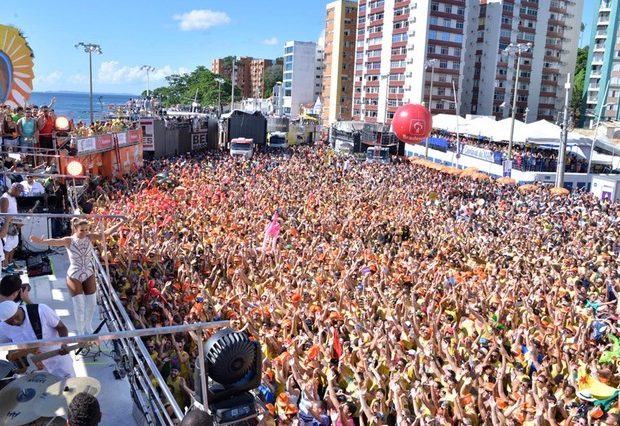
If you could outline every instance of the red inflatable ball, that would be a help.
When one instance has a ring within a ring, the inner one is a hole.
[[[399,107],[394,116],[392,123],[393,131],[400,140],[408,144],[413,144],[421,142],[430,135],[432,127],[432,117],[430,112],[425,106],[418,104],[409,104]]]

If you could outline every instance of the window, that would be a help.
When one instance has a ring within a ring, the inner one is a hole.
[[[408,37],[407,33],[400,33],[402,34],[397,34],[392,36],[392,41],[393,43],[398,42],[402,42],[407,41]]]
[[[439,67],[445,69],[449,68],[448,67],[448,62],[445,60],[441,60],[440,63]]]
[[[445,46],[441,46],[441,54],[444,55],[448,55],[449,53],[449,48]]]
[[[442,33],[442,37],[441,37],[443,41],[450,41],[450,33],[444,33],[446,32]]]
[[[292,63],[287,63],[285,66],[285,71],[291,71],[293,67]]]
[[[451,28],[452,26],[452,19],[444,18],[443,21],[443,26],[446,27]]]
[[[368,57],[380,57],[381,55],[381,49],[377,49],[375,50],[368,50],[366,53]]]
[[[405,20],[401,21],[394,22],[393,27],[395,29],[406,28],[409,26],[409,22]]]
[[[464,23],[460,21],[457,21],[456,24],[456,28],[459,29],[463,29],[464,27]]]
[[[428,38],[431,40],[436,40],[437,38],[437,31],[432,30],[428,32]]]
[[[288,89],[284,91],[284,96],[291,96],[291,92],[292,93],[290,89]]]
[[[289,54],[293,53],[294,46],[290,46],[285,48],[285,54]]]
[[[430,24],[433,25],[438,25],[438,18],[435,16],[431,16],[430,19]]]
[[[435,52],[435,45],[430,45],[430,43],[427,47],[427,53],[432,54],[436,53]]]
[[[404,60],[399,60],[395,61],[391,61],[390,67],[393,68],[405,68],[406,66],[406,61]]]
[[[432,2],[431,5],[431,10],[434,11],[439,11],[439,6],[437,2]]]
[[[454,41],[458,43],[462,43],[463,39],[463,35],[461,34],[455,34]]]
[[[447,13],[451,14],[452,12],[452,6],[450,5],[444,5],[444,9],[445,13]]]

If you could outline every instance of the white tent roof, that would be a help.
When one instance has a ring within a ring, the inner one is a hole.
[[[541,120],[527,125],[528,137],[528,142],[535,144],[548,144],[556,146],[559,146],[561,135],[561,127],[545,120]],[[586,145],[590,146],[591,139],[587,138],[582,135],[575,132],[568,132],[567,144]]]
[[[462,132],[475,136],[487,136],[489,133],[489,131],[495,128],[498,122],[494,118],[486,117],[475,117],[467,120],[467,130]],[[459,126],[460,128],[460,121]]]
[[[466,129],[468,125],[468,120],[462,117],[454,115],[446,114],[438,114],[433,116],[432,121],[433,119],[432,126],[434,128],[444,130],[449,132],[456,133],[457,131],[457,119],[458,121],[458,131],[461,133],[466,133]]]
[[[496,122],[495,126],[489,128],[487,132],[490,138],[494,141],[510,141],[510,133],[512,118],[507,118]],[[523,122],[515,119],[515,122],[513,136],[513,141],[523,143],[527,141],[528,135],[527,125]]]

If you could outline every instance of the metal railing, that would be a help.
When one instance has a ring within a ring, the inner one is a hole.
[[[146,424],[159,425],[172,425],[174,420],[181,421],[185,413],[176,401],[143,342],[140,336],[175,333],[183,331],[189,332],[202,330],[208,328],[216,328],[228,326],[228,321],[223,321],[168,327],[157,328],[157,333],[148,333],[143,330],[136,330],[99,259],[95,256],[95,262],[100,283],[99,288],[101,296],[101,307],[109,329],[114,335],[125,336],[117,340],[121,354],[117,354],[121,364],[126,366],[127,375],[132,391],[133,400],[145,417]],[[202,337],[202,333],[190,333],[198,339],[200,371],[205,371]],[[203,395],[207,396],[206,387],[206,379],[203,374],[201,378],[201,387]],[[159,384],[161,395],[151,381],[151,376]],[[173,412],[172,418],[167,411],[166,406],[170,406]]]

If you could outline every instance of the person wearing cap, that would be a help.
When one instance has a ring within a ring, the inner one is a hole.
[[[13,254],[19,243],[18,232],[19,234],[18,226],[13,219],[14,223],[10,224],[7,230],[7,234],[3,239],[3,246],[4,256],[2,273],[3,272],[11,274],[15,272],[15,265],[13,262]],[[16,198],[22,195],[23,191],[23,187],[18,183],[14,183],[0,198],[0,212],[3,213],[17,214],[18,212]],[[0,220],[6,221],[5,218],[0,217]]]
[[[31,319],[24,305],[19,305],[13,301],[2,301],[0,305],[0,343],[15,343],[35,341],[38,339]],[[41,330],[42,340],[56,339],[68,336],[68,329],[55,312],[48,306],[44,304],[38,304],[38,313]],[[67,351],[66,345],[59,346],[46,346],[41,348],[42,353],[60,349],[60,354],[42,361],[46,371],[61,378],[75,377],[75,372],[73,368],[73,362]]]
[[[20,304],[33,304],[29,297],[29,293],[31,289],[30,283],[23,284],[19,275],[17,274],[3,276],[0,282],[0,302],[6,300],[10,300]]]

